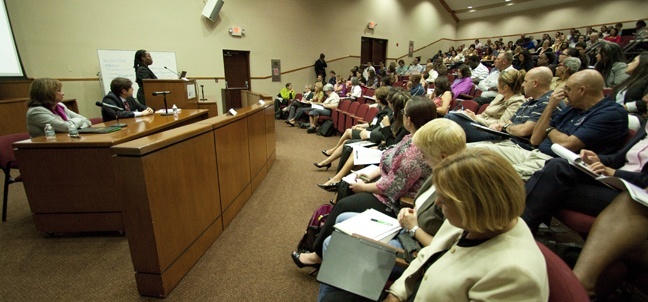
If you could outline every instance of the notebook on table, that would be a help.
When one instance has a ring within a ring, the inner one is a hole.
[[[112,132],[117,131],[121,129],[121,127],[118,127],[110,126],[108,127],[91,127],[87,128],[79,129],[78,130],[79,133],[90,134],[103,134]]]

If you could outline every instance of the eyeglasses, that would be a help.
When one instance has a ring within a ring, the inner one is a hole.
[[[401,109],[400,113],[404,116],[408,116],[405,111],[404,109]]]

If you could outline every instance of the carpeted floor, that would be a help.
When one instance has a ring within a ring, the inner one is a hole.
[[[290,259],[290,254],[301,237],[312,212],[320,205],[332,198],[332,194],[317,188],[316,183],[321,183],[334,174],[334,167],[327,171],[317,169],[311,164],[323,158],[320,150],[333,146],[338,138],[306,134],[305,130],[289,127],[281,121],[276,121],[277,159],[263,182],[232,223],[165,300],[172,301],[316,301],[318,284],[313,276],[308,276],[310,269],[298,269]],[[0,227],[0,301],[132,301],[157,299],[140,297],[137,292],[127,239],[117,234],[79,234],[51,237],[35,232],[23,186],[19,183],[10,185],[8,219]]]

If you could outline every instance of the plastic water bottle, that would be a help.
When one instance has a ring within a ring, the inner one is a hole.
[[[52,124],[46,124],[45,128],[44,129],[45,134],[46,138],[46,139],[50,140],[51,139],[55,139],[56,136],[54,128],[50,125]]]
[[[172,110],[174,118],[178,118],[179,114],[177,106],[174,104],[173,103]]]
[[[70,137],[77,138],[79,137],[79,133],[77,128],[75,124],[71,121],[68,121],[68,136]]]

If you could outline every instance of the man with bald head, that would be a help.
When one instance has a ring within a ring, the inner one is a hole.
[[[558,89],[552,93],[542,114],[534,126],[530,140],[530,144],[538,148],[528,151],[523,145],[485,144],[469,145],[469,147],[483,147],[496,151],[510,161],[523,179],[527,179],[535,172],[539,170],[544,166],[544,162],[556,156],[551,149],[552,144],[558,144],[578,154],[581,149],[587,149],[599,154],[611,154],[617,151],[622,145],[628,134],[628,121],[627,114],[622,106],[604,98],[603,91],[604,82],[601,75],[594,70],[586,70],[575,73],[568,79],[563,89]],[[569,106],[559,114],[552,118],[554,112],[564,100],[569,100]]]
[[[493,130],[504,132],[516,137],[528,139],[531,135],[536,124],[544,110],[549,100],[551,93],[550,87],[552,79],[552,73],[550,69],[546,67],[537,67],[530,70],[525,76],[523,84],[524,93],[528,98],[519,108],[509,121],[502,123],[496,123],[489,126]],[[502,135],[493,134],[475,129],[469,129],[465,132],[477,132],[466,136],[474,138],[469,142],[499,140],[496,142],[483,142],[494,144],[510,144],[514,143],[521,144],[525,144],[525,148],[530,148],[525,140],[498,141],[502,139]],[[565,105],[559,104],[554,110],[552,114],[554,116],[560,112]]]

